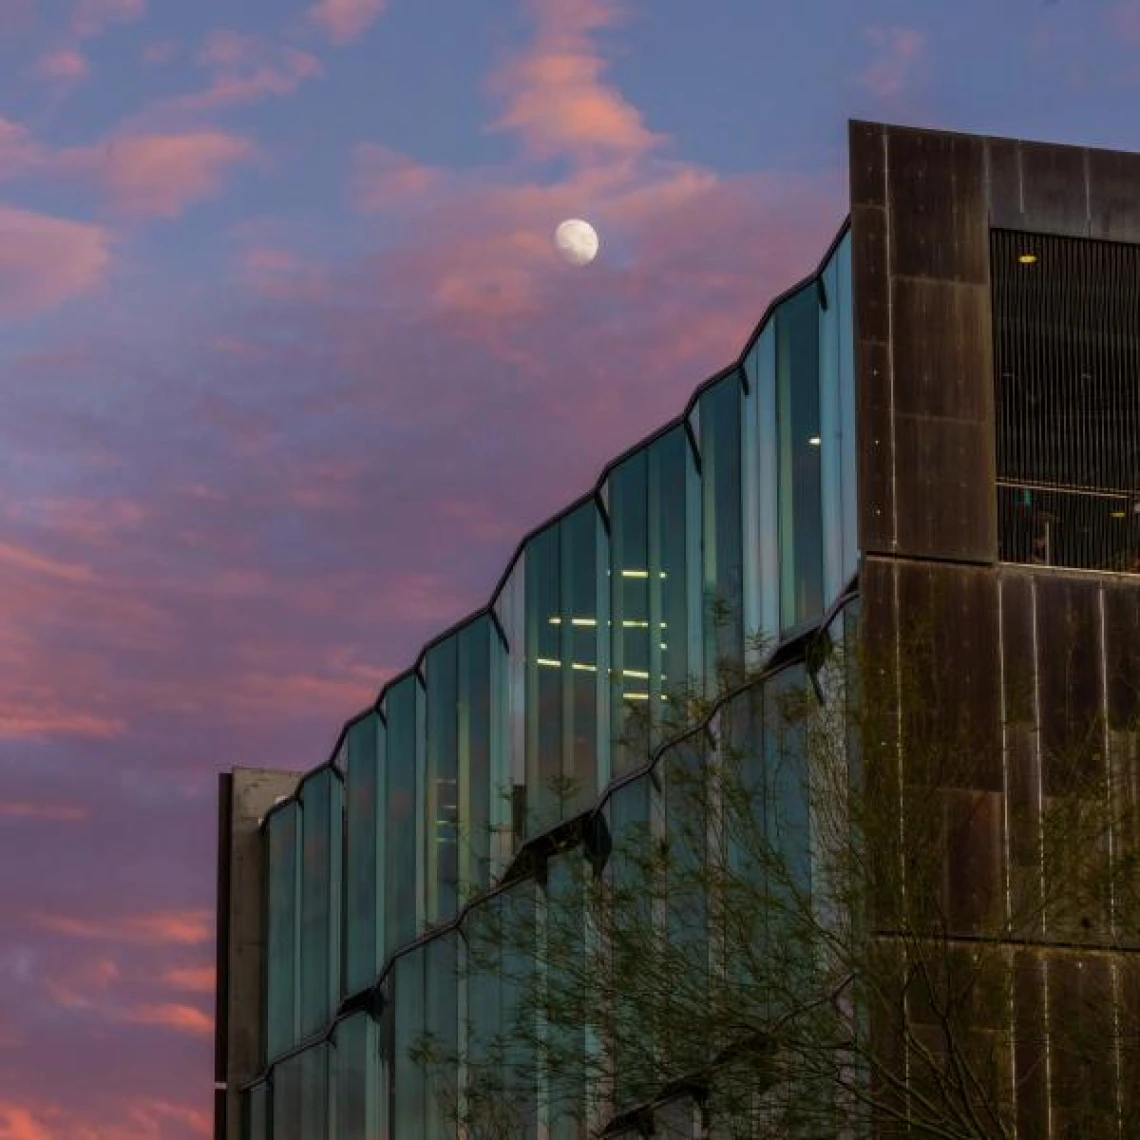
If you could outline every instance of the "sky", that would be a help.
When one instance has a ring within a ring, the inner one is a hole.
[[[1140,151],[1140,0],[800,0],[0,0],[0,1140],[190,1140],[211,1133],[216,773],[235,764],[304,769],[324,761],[344,720],[371,702],[385,678],[410,665],[424,641],[484,602],[519,537],[591,485],[603,462],[678,412],[695,385],[734,359],[770,299],[814,268],[846,214],[845,123],[856,117]],[[551,232],[566,216],[588,217],[602,235],[599,259],[577,270],[556,256]]]

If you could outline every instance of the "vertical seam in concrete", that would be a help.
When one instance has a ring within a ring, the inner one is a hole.
[[[1010,797],[1009,754],[1007,716],[1004,626],[1004,581],[1000,576],[997,581],[998,627],[999,697],[1003,794],[1003,850],[1006,929],[1011,933],[1013,914],[1010,869],[1011,854],[1009,801]],[[1016,1041],[1017,1033],[1015,979],[1015,958],[1012,950],[1007,958],[1011,982],[1008,995],[1008,1021],[1011,1041]],[[1013,1116],[1013,1136],[1017,1138],[1017,1069],[1016,1048],[1010,1048],[1010,1077],[1011,1109]]]
[[[1115,861],[1115,829],[1113,825],[1112,809],[1115,802],[1113,784],[1113,761],[1109,723],[1106,599],[1104,586],[1100,585],[1097,591],[1099,626],[1099,650],[1102,705],[1101,709],[1106,786],[1105,793],[1108,811],[1109,917],[1110,936],[1115,944],[1117,934],[1117,913],[1114,880]],[[1117,1133],[1123,1136],[1124,1112],[1123,1100],[1124,1077],[1121,1041],[1121,1000],[1119,964],[1114,958],[1109,962],[1110,984],[1112,990],[1113,1044]]]
[[[1044,796],[1041,740],[1042,732],[1040,689],[1039,633],[1037,583],[1033,580],[1031,587],[1032,641],[1033,656],[1036,780],[1039,873],[1039,886],[1041,901],[1041,935],[1043,940],[1046,932],[1044,903],[1046,888],[1044,845]],[[1050,1138],[1054,1135],[1053,1118],[1051,1042],[1049,1000],[1049,981],[1047,961],[1043,954],[1038,958],[1042,987],[1042,1015],[1044,1019],[1045,1082],[1047,1134]]]
[[[881,134],[883,162],[884,234],[885,251],[884,282],[886,293],[888,370],[889,374],[889,413],[890,469],[892,521],[891,550],[896,553],[899,545],[898,527],[896,425],[892,285],[892,244],[891,240],[892,208],[890,191],[889,136],[887,129],[882,129]]]

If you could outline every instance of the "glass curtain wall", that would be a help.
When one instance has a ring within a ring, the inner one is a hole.
[[[816,280],[779,302],[740,363],[701,391],[684,419],[615,463],[594,495],[546,525],[528,540],[489,610],[427,648],[416,669],[389,682],[376,709],[348,726],[343,753],[344,787],[332,772],[307,782],[298,800],[274,810],[266,829],[268,865],[266,1028],[268,1060],[327,1026],[339,1001],[373,986],[395,954],[433,924],[448,923],[469,893],[492,887],[526,841],[594,806],[612,779],[645,765],[652,749],[687,722],[686,700],[761,664],[771,643],[810,626],[856,572],[854,412],[849,241],[844,237]],[[612,830],[626,828],[625,805],[649,828],[666,828],[659,786],[647,780],[620,790],[608,810]],[[768,774],[778,754],[790,803],[804,777],[792,729],[756,763]],[[812,864],[803,847],[804,820],[768,804],[771,820],[809,878]],[[490,980],[454,997],[467,1005],[463,1031],[487,1019],[469,1015],[492,999]],[[501,989],[494,1001],[500,1019],[511,998]],[[429,992],[408,982],[402,989],[428,1002]],[[400,982],[421,964],[394,967]]]

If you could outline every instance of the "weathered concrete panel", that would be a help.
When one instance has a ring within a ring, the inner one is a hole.
[[[242,1140],[239,1087],[256,1076],[262,1065],[263,988],[265,871],[260,821],[275,802],[294,793],[300,773],[238,767],[222,785],[224,795],[228,790],[230,835],[220,837],[219,850],[228,860],[229,898],[219,898],[219,929],[227,932],[226,945],[218,949],[227,964],[225,973],[227,984],[225,1025],[219,1025],[219,1033],[225,1033],[226,1077],[226,1119],[224,1137],[228,1140]]]

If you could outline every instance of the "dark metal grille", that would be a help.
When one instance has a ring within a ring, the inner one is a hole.
[[[999,558],[1008,561],[1140,572],[1140,246],[994,230],[991,239],[996,396]]]

